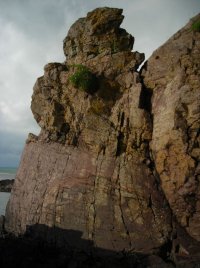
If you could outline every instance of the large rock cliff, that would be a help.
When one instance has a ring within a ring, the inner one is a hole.
[[[200,241],[200,189],[199,185],[200,177],[200,83],[200,31],[193,30],[196,21],[199,21],[200,17],[199,15],[187,24],[184,28],[179,31],[162,46],[157,50],[153,54],[146,64],[146,68],[143,72],[145,86],[153,91],[152,105],[153,125],[151,148],[157,172],[158,172],[162,188],[173,212],[179,222],[193,238]]]
[[[200,241],[199,161],[199,84],[200,32],[192,30],[192,22],[199,20],[198,16],[170,39],[154,53],[139,73],[137,69],[144,60],[144,55],[138,52],[132,52],[134,38],[120,27],[123,17],[121,9],[99,8],[87,14],[86,18],[81,18],[72,25],[64,42],[65,63],[49,63],[44,68],[44,76],[38,78],[34,87],[31,106],[33,114],[41,129],[40,136],[29,134],[6,213],[6,229],[16,234],[24,234],[28,229],[38,226],[37,231],[59,245],[65,245],[85,247],[92,244],[96,247],[113,251],[131,251],[147,253],[157,252],[164,247],[170,250],[178,227],[183,229],[192,240]],[[78,246],[73,235],[75,231],[81,239]],[[48,226],[52,235],[47,234],[41,226]],[[188,254],[189,250],[184,244],[184,249]]]

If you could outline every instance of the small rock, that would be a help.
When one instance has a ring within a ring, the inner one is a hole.
[[[4,232],[4,226],[5,220],[5,216],[1,215],[0,218],[0,234]]]

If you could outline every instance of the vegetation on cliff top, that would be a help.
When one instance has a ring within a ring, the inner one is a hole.
[[[195,22],[192,24],[192,30],[200,32],[200,20]]]

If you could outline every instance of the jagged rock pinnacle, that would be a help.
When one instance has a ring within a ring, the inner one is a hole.
[[[94,57],[100,54],[111,54],[122,51],[131,51],[134,43],[134,38],[123,29],[120,28],[120,24],[122,23],[124,17],[122,14],[122,9],[104,8],[98,8],[93,11],[88,13],[86,18],[83,18],[76,21],[71,27],[66,38],[65,37],[63,48],[64,48],[64,52],[68,60],[72,60],[75,61],[76,56],[81,56],[83,60]]]

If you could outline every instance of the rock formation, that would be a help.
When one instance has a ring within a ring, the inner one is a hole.
[[[153,125],[151,148],[156,168],[160,178],[162,188],[173,212],[179,222],[193,238],[200,241],[200,187],[199,183],[200,179],[200,101],[200,32],[191,30],[193,23],[199,19],[199,15],[171,38],[162,46],[157,50],[153,54],[146,64],[146,68],[143,72],[145,86],[153,91],[152,105]]]
[[[132,52],[134,38],[120,27],[123,17],[121,9],[99,8],[89,13],[74,23],[68,33],[63,46],[66,59],[64,63],[49,63],[44,68],[44,76],[37,79],[33,92],[31,108],[34,116],[41,129],[40,136],[29,135],[22,157],[6,213],[6,229],[16,234],[23,234],[32,226],[38,225],[52,227],[55,242],[60,245],[81,246],[73,243],[73,238],[70,230],[79,232],[83,241],[89,241],[96,247],[112,251],[130,251],[146,253],[155,253],[164,247],[171,251],[173,237],[176,235],[175,223],[186,231],[196,241],[200,241],[199,160],[199,79],[200,32],[192,30],[192,22],[199,20],[198,16],[170,39],[152,55],[139,74],[137,70],[144,59],[144,55],[138,52]],[[57,229],[66,230],[66,235],[59,235]]]
[[[12,187],[14,183],[14,180],[13,179],[9,180],[11,179],[4,179],[6,180],[1,180],[0,183],[0,192],[11,192]]]

